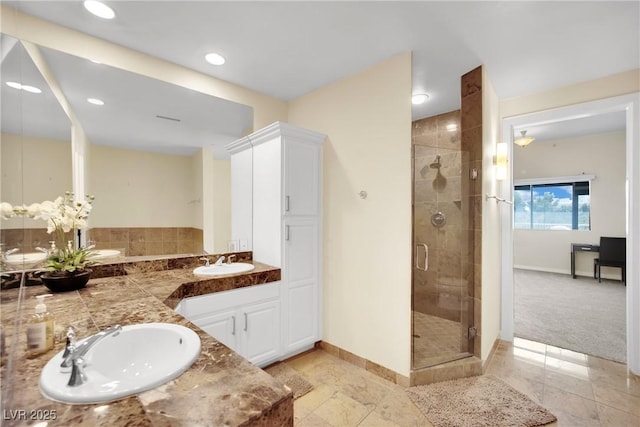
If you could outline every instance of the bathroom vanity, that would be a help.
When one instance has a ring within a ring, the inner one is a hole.
[[[274,291],[280,281],[280,269],[257,263],[251,272],[215,277],[193,275],[193,263],[184,263],[183,267],[159,271],[155,268],[163,260],[128,265],[126,275],[91,279],[86,288],[77,291],[55,294],[48,302],[49,309],[55,316],[56,345],[52,351],[27,359],[24,350],[24,333],[19,333],[12,369],[7,370],[7,360],[3,359],[3,425],[20,425],[47,421],[49,426],[60,425],[118,426],[123,425],[149,426],[158,425],[293,425],[293,404],[291,390],[173,310],[182,300],[193,301],[205,295],[231,295],[241,288],[246,296],[254,293],[250,289]],[[199,335],[202,345],[200,355],[186,372],[174,380],[139,395],[101,405],[70,405],[53,402],[43,397],[38,388],[39,373],[51,357],[64,348],[64,334],[67,326],[73,325],[79,338],[88,336],[115,324],[128,325],[149,322],[172,323],[189,327]],[[23,316],[33,311],[36,295],[47,293],[45,286],[29,286],[24,288]],[[2,295],[3,320],[15,314],[18,289],[4,289]],[[8,345],[12,343],[13,332],[11,325],[3,324]],[[252,328],[255,314],[262,310],[247,311],[248,328]],[[233,305],[232,311],[244,321],[242,307]],[[254,348],[243,339],[238,349]],[[246,328],[247,324],[238,322],[235,331]]]

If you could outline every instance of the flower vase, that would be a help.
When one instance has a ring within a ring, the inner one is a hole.
[[[80,289],[85,287],[91,275],[92,271],[91,269],[85,269],[74,272],[61,274],[58,272],[46,272],[39,276],[40,278],[48,289],[54,292],[66,292]]]

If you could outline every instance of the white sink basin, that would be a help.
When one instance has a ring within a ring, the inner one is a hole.
[[[73,404],[88,404],[108,402],[143,392],[161,385],[179,376],[191,366],[200,353],[200,337],[192,330],[180,325],[165,323],[148,323],[128,326],[124,326],[119,334],[110,335],[95,343],[85,356],[86,364],[84,371],[87,380],[81,385],[72,387],[67,385],[71,373],[61,373],[62,351],[55,355],[45,366],[40,376],[40,390],[45,397],[58,402]]]
[[[47,254],[43,252],[33,252],[31,253],[18,253],[10,254],[5,256],[5,262],[9,264],[35,264],[43,261],[47,258]]]
[[[120,251],[115,249],[99,249],[97,250],[92,250],[91,258],[94,259],[107,258],[116,257],[121,255]]]
[[[220,265],[201,266],[194,269],[193,273],[197,275],[210,275],[214,276],[219,275],[234,274],[251,271],[256,267],[252,264],[239,262],[228,264],[224,263]]]

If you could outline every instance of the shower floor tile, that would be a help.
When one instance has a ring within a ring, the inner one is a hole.
[[[453,357],[467,350],[462,350],[462,331],[460,323],[415,311],[413,313],[413,367],[425,365],[429,359],[451,356]]]

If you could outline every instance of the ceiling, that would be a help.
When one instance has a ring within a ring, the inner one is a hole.
[[[431,116],[459,108],[459,76],[483,63],[499,99],[523,96],[640,67],[640,1],[539,2],[535,1],[403,2],[322,2],[106,1],[116,12],[115,20],[105,21],[90,15],[79,1],[55,1],[6,1],[2,2],[29,14],[285,100],[290,100],[365,69],[402,52],[412,51],[413,92],[427,92],[430,96],[428,103],[413,107],[413,119]],[[220,52],[228,60],[224,66],[214,66],[204,62],[204,54],[211,51]]]

